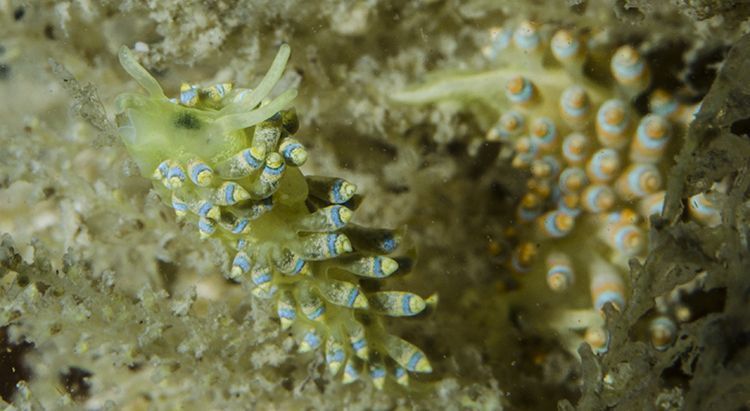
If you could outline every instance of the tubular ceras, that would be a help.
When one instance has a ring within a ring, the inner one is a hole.
[[[664,196],[663,177],[671,163],[669,154],[671,141],[685,131],[697,107],[680,104],[670,92],[652,86],[650,67],[635,47],[627,44],[613,50],[587,48],[588,32],[550,28],[525,20],[514,29],[493,28],[483,53],[498,66],[485,72],[433,76],[433,81],[395,94],[394,100],[409,104],[421,104],[443,100],[478,100],[499,118],[486,134],[486,139],[504,144],[511,166],[528,171],[527,189],[518,202],[513,232],[520,234],[502,240],[510,246],[506,258],[508,269],[523,276],[545,275],[550,289],[556,292],[572,292],[576,277],[587,279],[591,305],[585,308],[561,310],[553,324],[574,354],[582,336],[598,352],[606,352],[608,339],[599,313],[606,302],[622,308],[626,301],[627,289],[621,275],[627,275],[629,258],[643,258],[647,250],[647,222],[650,215],[661,212]],[[662,301],[659,317],[652,321],[651,339],[656,349],[666,348],[676,336],[676,327],[674,309],[667,306],[680,302],[674,299]],[[708,224],[717,224],[721,188],[700,194],[690,200],[690,212],[696,220]],[[641,116],[633,105],[634,98],[648,92],[650,112]],[[592,78],[583,67],[609,73],[609,79]]]
[[[378,388],[382,388],[388,376],[400,384],[408,384],[408,372],[430,373],[431,366],[423,352],[412,344],[386,332],[382,316],[414,316],[423,311],[429,303],[416,294],[399,291],[364,292],[359,286],[359,279],[382,279],[399,270],[397,259],[385,256],[399,248],[400,235],[392,230],[370,228],[349,224],[356,187],[341,178],[304,176],[297,167],[306,162],[306,149],[292,136],[298,129],[296,112],[285,109],[295,97],[297,90],[288,90],[269,102],[264,101],[281,76],[290,54],[290,47],[283,44],[266,76],[255,89],[238,89],[227,83],[203,88],[183,83],[178,99],[168,99],[157,81],[138,63],[130,50],[124,46],[119,53],[121,65],[149,94],[123,94],[117,98],[119,133],[144,176],[154,180],[154,187],[162,199],[174,209],[178,218],[196,226],[201,237],[218,238],[234,255],[229,278],[249,285],[253,295],[275,305],[282,328],[293,330],[302,353],[323,347],[328,368],[334,376],[342,370],[344,382],[353,382],[366,372]]]

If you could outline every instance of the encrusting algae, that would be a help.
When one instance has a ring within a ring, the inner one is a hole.
[[[417,316],[436,304],[436,295],[426,299],[405,291],[365,291],[359,281],[371,279],[378,280],[409,270],[409,257],[388,257],[399,250],[403,235],[398,231],[365,227],[349,223],[360,200],[352,183],[338,177],[304,176],[298,168],[308,159],[305,148],[294,136],[299,127],[295,110],[287,108],[297,94],[293,88],[268,101],[267,97],[283,73],[291,49],[283,44],[267,74],[255,89],[241,89],[228,82],[204,88],[183,83],[178,99],[168,99],[157,81],[137,62],[132,52],[124,46],[119,54],[121,65],[149,94],[123,94],[117,100],[119,133],[144,177],[151,178],[162,200],[173,208],[178,218],[197,227],[200,238],[217,238],[235,255],[227,277],[248,287],[253,295],[275,305],[281,326],[294,332],[301,353],[323,348],[329,371],[349,384],[367,373],[375,386],[382,389],[388,378],[407,386],[410,373],[431,373],[432,367],[420,348],[386,331],[383,317]]]

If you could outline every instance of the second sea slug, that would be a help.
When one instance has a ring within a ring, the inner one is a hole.
[[[549,290],[567,296],[566,307],[556,307],[549,324],[574,356],[581,341],[587,341],[597,354],[608,351],[609,337],[604,326],[603,307],[608,304],[622,311],[629,300],[629,259],[644,259],[648,252],[649,217],[662,211],[666,191],[664,182],[674,153],[701,103],[679,100],[675,91],[662,89],[652,66],[636,45],[614,43],[605,30],[573,28],[522,20],[516,27],[492,28],[482,51],[490,66],[485,71],[433,73],[426,82],[393,94],[395,102],[414,105],[450,101],[472,108],[480,122],[486,124],[485,142],[501,145],[498,162],[506,162],[517,169],[526,186],[514,200],[516,209],[510,227],[495,244],[493,255],[516,277],[522,280],[532,276],[545,278]],[[673,342],[680,324],[690,320],[689,310],[681,300],[680,293],[689,294],[696,286],[688,285],[657,301],[657,315],[650,320],[649,335],[654,349],[663,350]],[[691,197],[688,210],[693,220],[709,226],[719,225],[719,207],[724,191],[723,184],[715,184],[709,191]]]
[[[228,278],[246,285],[256,298],[264,299],[275,307],[282,328],[294,332],[300,353],[323,349],[329,371],[347,383],[368,374],[376,387],[382,388],[388,378],[407,386],[410,373],[429,373],[433,370],[425,354],[414,345],[385,331],[384,317],[416,316],[434,304],[434,299],[403,291],[365,291],[360,285],[360,279],[379,280],[406,269],[399,264],[409,259],[388,255],[397,252],[402,238],[398,231],[365,227],[350,223],[356,202],[356,186],[342,178],[306,176],[298,169],[307,159],[307,150],[294,136],[299,126],[295,110],[287,108],[297,94],[293,88],[268,101],[267,97],[282,75],[291,50],[283,44],[264,79],[253,89],[236,88],[230,82],[206,87],[183,84],[178,99],[167,98],[158,82],[139,64],[130,49],[123,47],[118,55],[122,66],[149,94],[123,94],[117,100],[119,134],[144,177],[152,179],[154,188],[180,219],[195,227],[200,238],[218,238],[234,257]]]

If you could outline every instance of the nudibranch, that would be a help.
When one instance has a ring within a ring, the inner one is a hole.
[[[433,370],[425,354],[416,346],[386,331],[384,317],[416,316],[434,306],[437,296],[427,298],[405,291],[367,291],[361,287],[361,280],[377,280],[408,271],[408,256],[388,256],[398,252],[404,236],[399,230],[371,228],[350,223],[357,201],[355,185],[339,177],[305,176],[298,168],[308,159],[305,147],[293,136],[299,128],[296,112],[288,107],[297,94],[292,88],[269,100],[268,95],[280,79],[290,55],[289,45],[282,45],[264,79],[253,89],[242,89],[228,82],[205,87],[183,83],[178,98],[168,99],[158,82],[142,67],[128,47],[122,47],[118,56],[123,67],[148,94],[127,93],[116,98],[119,132],[132,158],[166,205],[174,209],[177,218],[196,228],[200,237],[218,239],[234,257],[226,277],[247,286],[254,297],[266,300],[275,307],[282,329],[292,331],[301,353],[322,349],[329,371],[349,384],[367,374],[378,389],[389,380],[408,386],[409,373],[429,373]]]
[[[393,100],[406,104],[424,104],[446,100],[471,103],[480,122],[487,122],[486,141],[501,143],[500,157],[528,175],[525,191],[518,198],[515,219],[503,241],[509,245],[508,252],[497,257],[505,259],[507,269],[520,276],[542,276],[551,290],[558,293],[588,293],[588,306],[560,309],[552,324],[574,356],[580,342],[586,340],[597,353],[606,352],[608,341],[601,309],[608,303],[621,310],[628,301],[628,259],[645,257],[648,250],[648,222],[651,215],[661,213],[664,201],[664,179],[680,136],[684,133],[700,104],[683,104],[671,93],[653,84],[652,68],[636,46],[628,44],[596,48],[592,31],[553,27],[524,20],[515,28],[491,28],[483,52],[492,67],[482,72],[433,74],[429,82],[393,94]],[[653,347],[663,350],[675,339],[677,324],[690,318],[675,314],[680,295],[665,300],[650,328]],[[689,202],[690,215],[701,224],[715,225],[721,222],[718,207],[723,191],[718,185],[709,192],[696,195]],[[640,96],[646,97],[648,108],[634,105]]]

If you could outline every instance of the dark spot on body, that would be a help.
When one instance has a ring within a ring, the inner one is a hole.
[[[25,13],[25,8],[20,6],[16,8],[13,13],[14,19],[17,21],[21,20],[24,17]]]
[[[180,128],[193,130],[197,130],[201,128],[201,124],[197,117],[189,112],[184,111],[178,113],[176,118],[174,122],[175,127]]]
[[[10,76],[10,66],[6,64],[0,64],[0,80],[5,80],[9,78]]]

